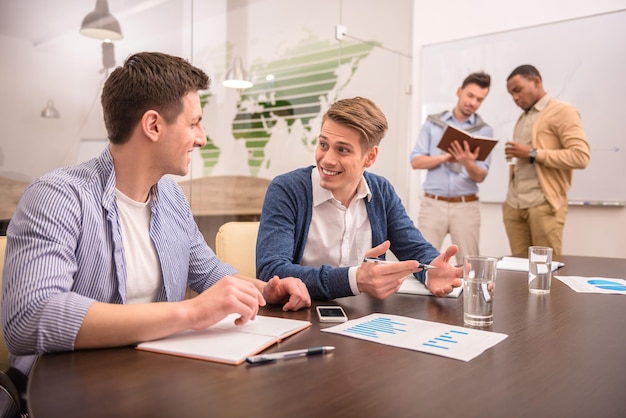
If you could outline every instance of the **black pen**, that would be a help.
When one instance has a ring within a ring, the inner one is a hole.
[[[305,349],[296,350],[265,354],[257,355],[246,358],[246,362],[252,364],[256,364],[270,362],[278,360],[285,359],[307,356],[329,353],[336,348],[333,346],[321,346],[319,347],[313,347]]]
[[[364,257],[364,262],[387,264],[397,263],[399,261],[385,260],[381,259],[372,257]],[[436,266],[420,263],[418,268],[425,269],[429,269],[436,268]]]

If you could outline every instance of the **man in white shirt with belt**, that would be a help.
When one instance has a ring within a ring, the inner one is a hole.
[[[428,170],[423,187],[425,192],[421,202],[418,218],[418,227],[426,239],[437,248],[441,248],[445,235],[450,234],[452,243],[458,246],[459,250],[456,256],[457,264],[462,263],[464,255],[479,255],[480,212],[477,183],[481,182],[487,177],[491,156],[487,157],[484,161],[477,161],[478,149],[471,153],[467,142],[463,148],[458,142],[453,142],[451,148],[446,152],[437,147],[446,126],[451,125],[478,136],[493,137],[493,131],[476,112],[488,94],[490,86],[490,76],[483,72],[476,72],[466,77],[456,94],[458,98],[456,106],[450,111],[429,115],[420,132],[418,139],[410,157],[410,162],[413,169],[424,169]]]

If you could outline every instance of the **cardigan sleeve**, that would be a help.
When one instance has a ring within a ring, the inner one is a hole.
[[[275,178],[268,188],[264,202],[256,247],[257,275],[259,279],[267,281],[275,275],[281,277],[298,277],[305,283],[312,299],[326,300],[353,295],[349,284],[348,273],[349,267],[333,267],[329,265],[323,265],[319,267],[303,266],[299,264],[302,257],[312,215],[312,189],[309,168],[295,171]]]
[[[415,260],[425,263],[429,263],[441,253],[424,238],[408,215],[400,198],[389,181],[382,177],[366,172],[366,179],[372,192],[372,199],[367,205],[373,235],[372,245],[376,246],[388,239],[391,244],[390,249],[399,260]],[[422,283],[425,279],[425,270],[414,274]]]

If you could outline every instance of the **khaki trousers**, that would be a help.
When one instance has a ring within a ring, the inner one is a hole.
[[[459,247],[459,251],[456,256],[456,265],[462,264],[464,255],[479,255],[480,213],[479,201],[467,202],[448,202],[422,197],[418,219],[418,227],[427,241],[440,250],[446,235],[450,234],[451,242]]]
[[[517,209],[512,207],[505,202],[503,205],[503,221],[509,241],[512,256],[528,258],[528,246],[545,246],[553,248],[553,257],[562,255],[562,241],[564,225],[568,209],[566,204],[555,213],[547,202],[541,204],[527,209]]]

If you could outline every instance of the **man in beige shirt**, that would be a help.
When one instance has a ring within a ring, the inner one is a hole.
[[[531,65],[521,65],[514,70],[507,79],[507,89],[515,102],[524,112],[519,118],[514,129],[514,141],[506,142],[505,153],[507,159],[515,157],[517,161],[510,169],[508,190],[506,200],[503,206],[503,220],[513,255],[526,257],[529,245],[537,245],[553,247],[555,257],[562,253],[562,240],[564,224],[568,209],[567,193],[571,186],[572,170],[585,168],[589,162],[590,150],[581,124],[580,115],[575,107],[551,97],[544,89],[541,76],[537,69]]]

